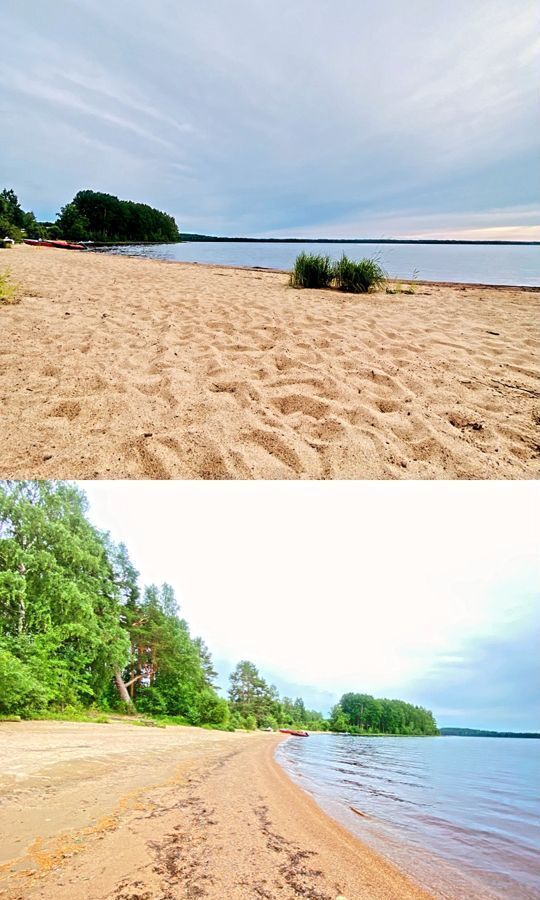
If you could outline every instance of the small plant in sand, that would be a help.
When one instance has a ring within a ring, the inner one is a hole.
[[[416,289],[414,284],[410,284],[408,283],[404,285],[400,282],[398,282],[391,285],[386,288],[386,293],[391,294],[407,294],[411,295],[416,293]]]
[[[290,274],[290,282],[293,287],[300,288],[322,288],[329,287],[332,281],[334,274],[334,270],[330,257],[316,254],[310,254],[303,252],[298,255],[295,262],[294,268]]]
[[[17,291],[18,286],[11,281],[11,276],[9,270],[0,273],[0,305],[5,304],[10,304],[18,302]]]
[[[352,293],[364,293],[381,286],[386,281],[386,273],[377,260],[368,258],[357,261],[350,260],[345,254],[334,266],[334,276],[336,287],[340,290]]]
[[[386,293],[391,294],[400,294],[402,293],[411,295],[416,293],[416,282],[419,274],[419,270],[415,268],[413,271],[411,281],[403,285],[400,281],[390,285],[386,288]]]

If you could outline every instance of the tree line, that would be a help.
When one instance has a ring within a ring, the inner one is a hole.
[[[437,734],[431,713],[398,701],[377,701],[367,695],[345,694],[327,721],[320,712],[306,708],[303,698],[281,698],[275,686],[267,683],[253,663],[243,659],[231,674],[228,698],[219,695],[212,655],[202,639],[192,636],[169,584],[140,586],[139,575],[124,544],[114,544],[109,535],[90,524],[86,496],[78,487],[66,482],[26,481],[0,481],[0,715],[39,716],[59,711],[68,714],[87,709],[144,713],[182,723],[231,729],[293,727],[317,730]]]
[[[332,710],[330,718],[330,726],[333,731],[359,734],[437,735],[439,732],[432,712],[422,707],[410,704],[402,700],[390,699],[377,699],[370,695],[358,693],[346,693]]]
[[[0,237],[7,236],[18,242],[26,238],[37,239],[64,239],[72,241],[87,241],[106,243],[141,241],[174,242],[181,240],[175,218],[148,205],[120,199],[110,194],[88,190],[79,191],[71,202],[62,207],[54,222],[38,222],[33,212],[24,212],[16,195],[12,189],[4,189],[0,194]]]
[[[479,729],[475,729],[460,727],[445,727],[440,729],[440,734],[444,736],[484,737],[503,738],[521,738],[540,739],[540,733],[536,732],[520,732],[498,731]]]

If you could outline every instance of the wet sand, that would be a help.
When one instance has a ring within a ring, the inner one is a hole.
[[[25,246],[2,252],[0,267],[9,266],[20,287],[20,304],[0,307],[0,476],[58,478],[429,478],[532,478],[538,476],[540,405],[538,350],[539,293],[534,290],[421,284],[414,294],[345,295],[334,291],[292,290],[285,274],[164,262]]]
[[[0,847],[0,896],[9,900],[174,900],[199,897],[211,900],[292,900],[301,896],[310,900],[427,900],[428,895],[392,866],[325,815],[307,794],[292,783],[272,757],[281,735],[224,733],[188,728],[145,728],[116,723],[106,725],[58,722],[0,723],[0,798],[2,806],[2,839]]]

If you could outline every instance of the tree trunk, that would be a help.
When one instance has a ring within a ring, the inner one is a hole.
[[[135,709],[133,701],[130,696],[127,689],[122,677],[120,670],[116,669],[114,673],[115,682],[121,699],[126,705],[129,709],[134,711]]]

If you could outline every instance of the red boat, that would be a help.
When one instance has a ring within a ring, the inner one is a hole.
[[[309,733],[306,731],[288,729],[280,728],[279,732],[287,734],[294,736],[304,737],[308,737]]]
[[[43,240],[25,239],[23,243],[35,246],[44,246],[75,250],[86,250],[87,248],[84,244],[65,241],[63,240]]]

